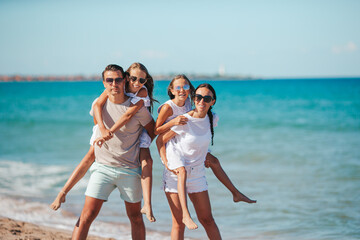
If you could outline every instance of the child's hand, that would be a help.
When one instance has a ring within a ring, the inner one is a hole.
[[[102,137],[104,140],[108,140],[112,138],[113,137],[113,133],[108,129],[104,128],[105,129],[100,129],[102,136]]]
[[[169,171],[174,173],[176,176],[178,173],[178,171],[169,169],[168,166],[167,160],[165,163],[164,161],[164,164],[167,170],[169,170]]]
[[[184,117],[186,116],[180,115],[178,116],[172,120],[174,123],[174,125],[183,125],[187,124],[188,118]]]

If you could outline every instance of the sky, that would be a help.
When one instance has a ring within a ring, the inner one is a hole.
[[[226,74],[232,74],[267,78],[296,77],[352,77],[360,76],[360,0],[301,0],[205,1],[199,0],[167,1],[124,1],[64,0],[60,1],[46,0],[0,0],[0,75],[87,75],[100,74],[107,64],[114,63],[127,68],[132,62],[141,62],[146,66],[151,74],[177,74],[181,73],[208,74],[216,74],[222,71]]]

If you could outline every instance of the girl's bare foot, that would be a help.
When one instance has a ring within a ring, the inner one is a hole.
[[[66,193],[62,191],[60,191],[57,196],[56,198],[50,206],[50,208],[56,211],[56,210],[60,208],[62,202],[63,204],[66,200]]]
[[[188,229],[193,230],[198,228],[197,224],[193,221],[191,217],[183,217],[182,221]]]
[[[144,205],[140,212],[143,214],[145,214],[149,221],[151,222],[155,222],[156,220],[154,216],[153,215],[152,208],[149,206]]]
[[[235,202],[239,202],[241,201],[249,203],[256,203],[256,200],[252,200],[245,196],[245,195],[238,191],[237,190],[234,194],[233,192],[233,201]]]

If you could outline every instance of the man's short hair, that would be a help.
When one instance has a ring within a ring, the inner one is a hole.
[[[104,82],[104,76],[105,72],[110,71],[119,71],[121,72],[123,77],[125,77],[125,74],[123,68],[115,64],[111,64],[107,65],[105,69],[102,73],[102,78]]]

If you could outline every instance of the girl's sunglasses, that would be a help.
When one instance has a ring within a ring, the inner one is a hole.
[[[195,97],[195,101],[198,101],[199,102],[203,99],[205,103],[210,103],[213,99],[214,98],[208,95],[204,96],[203,96],[199,94],[196,94]]]
[[[115,81],[116,84],[119,84],[125,79],[121,78],[114,78],[116,79],[112,78],[106,78],[105,81],[106,83],[111,84]]]
[[[179,91],[181,90],[181,88],[186,91],[187,90],[191,89],[189,88],[191,87],[187,84],[182,87],[180,86],[176,86],[175,85],[174,90]]]
[[[147,80],[143,78],[138,78],[135,76],[129,76],[130,81],[135,82],[138,80],[140,84],[144,84]]]

